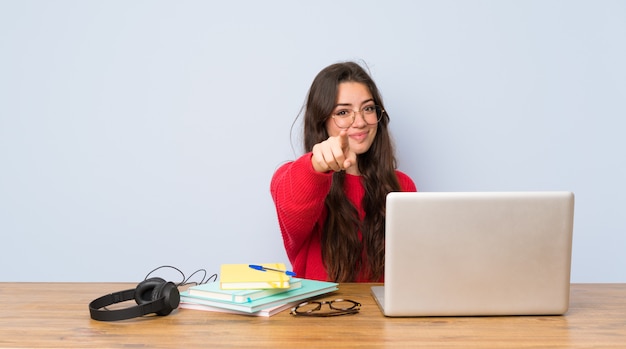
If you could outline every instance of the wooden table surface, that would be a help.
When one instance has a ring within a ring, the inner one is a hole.
[[[362,311],[356,315],[325,318],[292,317],[287,310],[268,318],[179,309],[164,317],[151,316],[116,322],[98,322],[90,318],[87,304],[92,300],[104,294],[135,287],[126,283],[0,283],[0,347],[59,348],[182,348],[209,347],[300,348],[304,347],[351,348],[357,346],[361,348],[447,347],[460,348],[476,347],[483,348],[626,348],[626,284],[571,284],[570,310],[563,316],[388,318],[383,316],[369,292],[371,284],[341,284],[339,290],[321,298],[326,299],[347,298],[362,302]]]

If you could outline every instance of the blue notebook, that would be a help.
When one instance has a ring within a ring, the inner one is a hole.
[[[219,282],[215,282],[198,285],[190,287],[188,290],[190,296],[204,297],[205,298],[221,301],[229,301],[237,303],[251,302],[258,299],[301,288],[302,284],[300,279],[291,278],[289,288],[259,289],[250,289],[238,290],[222,289]]]
[[[187,291],[181,292],[181,302],[185,303],[200,304],[249,313],[253,313],[264,309],[321,295],[334,291],[338,289],[337,283],[319,281],[304,279],[300,279],[301,287],[297,289],[289,290],[285,292],[269,296],[248,302],[240,303],[229,301],[221,301],[204,297],[194,296]]]

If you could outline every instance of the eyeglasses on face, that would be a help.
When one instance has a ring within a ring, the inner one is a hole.
[[[341,299],[335,299],[337,300],[325,301],[310,301],[301,303],[292,309],[290,313],[295,316],[304,316],[325,317],[355,314],[359,312],[361,304],[353,300]],[[322,305],[328,305],[330,310],[322,310]]]
[[[371,125],[378,123],[381,119],[385,111],[380,106],[376,105],[369,105],[364,107],[360,110],[355,110],[344,108],[339,109],[335,110],[331,116],[338,128],[348,128],[355,122],[357,113],[360,113],[364,120],[366,124]]]

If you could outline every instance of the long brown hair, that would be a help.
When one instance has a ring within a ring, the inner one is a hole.
[[[334,173],[331,188],[325,202],[328,213],[322,234],[322,257],[330,280],[338,282],[348,282],[355,281],[361,270],[365,270],[365,277],[375,281],[381,278],[384,272],[385,197],[389,192],[401,190],[395,171],[396,163],[393,147],[388,130],[389,115],[385,112],[378,125],[377,134],[369,150],[358,156],[358,166],[365,192],[362,203],[365,213],[364,220],[360,222],[357,210],[348,200],[343,190],[345,175],[344,171]],[[326,122],[335,107],[338,85],[343,82],[357,82],[367,86],[376,104],[384,108],[382,98],[372,78],[359,64],[352,62],[332,64],[322,70],[313,81],[307,99],[304,120],[304,147],[307,152],[311,151],[314,145],[328,139],[329,135],[326,129]],[[357,233],[360,229],[362,236],[361,242]]]

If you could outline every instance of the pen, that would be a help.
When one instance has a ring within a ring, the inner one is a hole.
[[[265,267],[260,265],[256,265],[250,264],[249,267],[256,270],[263,271],[272,271],[277,272],[284,273],[289,276],[296,276],[296,273],[292,271],[275,269],[273,268]]]

